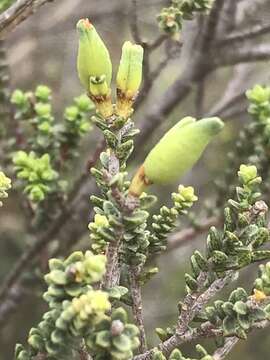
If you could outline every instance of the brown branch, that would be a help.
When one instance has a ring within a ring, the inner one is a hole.
[[[215,217],[211,217],[211,218],[206,219],[199,224],[198,226],[189,228],[182,230],[181,231],[171,235],[168,239],[168,241],[167,250],[170,251],[185,245],[189,243],[191,241],[196,237],[202,234],[207,231],[208,231],[211,226],[217,226],[221,223],[219,219]]]
[[[217,329],[210,322],[206,322],[201,325],[197,328],[187,331],[181,336],[177,333],[175,334],[165,341],[161,343],[155,348],[149,350],[142,354],[135,356],[132,360],[152,360],[152,356],[154,352],[157,348],[166,356],[170,355],[173,350],[183,344],[189,342],[197,341],[200,339],[210,338],[214,338],[223,336],[223,329]],[[226,339],[224,347],[217,349],[213,356],[213,360],[221,360],[231,351],[233,347],[239,340],[236,336]],[[262,329],[268,327],[270,324],[268,320],[263,320],[259,322],[254,324],[251,331],[257,329]]]
[[[215,0],[215,1],[211,10],[208,18],[203,32],[203,36],[201,44],[201,49],[202,47],[203,52],[207,51],[211,46],[215,39],[217,35],[217,30],[219,23],[222,11],[225,1],[226,0]]]
[[[242,31],[235,32],[230,34],[224,39],[217,41],[217,45],[221,47],[228,45],[230,46],[241,45],[241,42],[251,40],[258,37],[266,34],[270,32],[270,24],[259,24],[261,25],[256,25],[249,29]]]
[[[195,97],[195,107],[196,117],[199,118],[201,117],[204,112],[204,108],[205,92],[205,79],[202,79],[197,85]]]
[[[224,346],[221,348],[217,349],[213,355],[213,359],[216,360],[220,360],[224,358],[227,354],[231,352],[232,348],[236,345],[239,340],[240,339],[236,337],[232,337],[227,339],[226,340]]]
[[[153,51],[162,45],[165,40],[168,39],[168,36],[164,34],[162,35],[161,35],[154,40],[150,45],[149,43],[149,48],[151,52]]]
[[[203,324],[198,328],[186,331],[184,335],[175,334],[165,341],[161,343],[155,348],[153,348],[141,354],[134,357],[133,360],[152,360],[152,355],[157,347],[165,356],[171,355],[170,354],[174,349],[179,347],[181,344],[197,340],[201,338],[217,337],[222,335],[222,331],[214,329],[214,325],[209,322]]]
[[[142,353],[146,351],[147,351],[147,347],[146,336],[143,317],[142,296],[141,291],[141,287],[139,282],[138,277],[139,272],[137,268],[130,268],[130,288],[132,299],[132,309],[135,322],[139,330],[140,344],[139,351]]]
[[[18,0],[0,15],[0,39],[4,36],[18,25],[25,20],[34,13],[35,13],[38,8],[43,5],[49,2],[51,2],[54,0]]]
[[[148,94],[152,88],[155,82],[161,73],[166,67],[170,61],[171,59],[175,57],[176,53],[178,53],[178,49],[175,48],[170,51],[166,54],[165,58],[160,61],[154,70],[150,71],[149,65],[145,69],[144,73],[148,72],[147,76],[145,78],[141,91],[140,91],[135,103],[135,109],[136,109],[143,104],[142,103],[146,100]],[[147,54],[149,57],[150,53],[149,47],[146,48]]]
[[[265,61],[269,60],[270,56],[270,46],[269,44],[265,44],[263,45],[259,45],[255,47],[247,47],[241,48],[236,51],[229,51],[228,49],[225,51],[220,52],[219,56],[216,58],[215,65],[218,66],[224,66],[235,65],[241,63],[249,63],[257,61]]]
[[[138,20],[138,5],[137,0],[131,0],[131,4],[130,19],[130,27],[133,39],[138,44],[142,44],[143,42],[141,37],[140,34]]]
[[[235,67],[231,79],[228,83],[222,97],[217,103],[213,105],[211,109],[208,111],[206,116],[220,116],[229,111],[235,106],[246,99],[245,92],[247,87],[247,83],[251,76],[254,67],[250,64],[241,64],[236,66]]]
[[[190,323],[194,318],[202,309],[214,295],[220,291],[232,277],[232,272],[227,272],[226,276],[222,278],[216,280],[202,293],[201,293],[205,286],[205,282],[207,278],[207,273],[201,272],[197,280],[198,284],[198,289],[196,293],[187,294],[184,300],[179,318],[176,332],[181,336],[186,332]]]

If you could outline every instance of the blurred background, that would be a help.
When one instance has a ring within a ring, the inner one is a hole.
[[[77,78],[76,67],[77,35],[74,27],[79,18],[89,17],[105,41],[110,51],[115,70],[119,61],[123,40],[132,39],[130,24],[132,15],[130,1],[126,0],[57,0],[39,9],[37,13],[28,19],[7,36],[6,42],[12,89],[32,90],[40,83],[51,87],[53,91],[53,103],[55,115],[60,122],[65,107],[72,102],[73,97],[81,94],[83,90]],[[194,218],[198,220],[202,213],[214,203],[216,195],[213,184],[215,178],[221,177],[226,167],[226,154],[233,147],[241,127],[249,120],[244,92],[256,83],[269,83],[269,62],[264,61],[224,68],[211,73],[206,80],[203,105],[198,109],[198,89],[195,85],[188,97],[177,106],[136,152],[128,169],[132,173],[151,147],[168,128],[183,116],[189,115],[193,116],[219,112],[226,121],[226,128],[220,137],[209,146],[203,157],[195,167],[181,182],[194,187],[199,197],[199,201],[194,211]],[[184,293],[183,275],[189,266],[189,257],[195,248],[203,249],[207,237],[203,234],[185,245],[164,254],[157,261],[160,271],[144,289],[144,312],[150,345],[158,344],[158,339],[153,332],[156,327],[164,327],[173,325],[177,315],[177,304]],[[154,51],[150,60],[150,66],[153,70],[166,55],[171,47],[175,48],[152,87],[138,107],[135,116],[138,126],[143,123],[145,116],[158,102],[160,97],[179,75],[192,54],[189,40],[194,36],[193,27],[200,20],[196,19],[184,26],[183,37],[185,43],[180,56],[179,46],[171,41]],[[15,343],[24,342],[30,327],[36,324],[45,308],[41,296],[44,284],[39,283],[14,312],[2,327],[0,338],[0,360],[11,359]],[[16,198],[11,196],[1,214],[0,223],[0,279],[6,275],[21,252],[29,243],[29,239],[25,237],[25,220]],[[240,341],[228,358],[232,360],[241,359],[249,360],[269,358],[270,335],[268,329],[254,332],[246,342]],[[168,2],[160,0],[139,0],[138,5],[138,24],[142,38],[151,42],[159,36],[159,32],[156,21],[156,15]],[[264,0],[254,13],[244,17],[246,8],[240,9],[237,20],[241,29],[263,21],[270,22],[270,3]],[[94,150],[98,140],[98,130],[93,130],[83,141],[80,155],[74,166],[70,179],[75,178],[83,168],[86,159]],[[154,188],[153,192],[159,196],[159,205],[170,203],[170,193],[177,187],[176,183],[174,187]],[[239,282],[250,288],[256,276],[256,266],[241,274]],[[237,94],[241,94],[238,102],[231,107],[229,103],[220,111],[222,104],[228,94],[228,86]],[[76,249],[88,243],[87,223],[81,225],[85,230]],[[194,343],[183,348],[191,356]],[[267,36],[252,43],[267,41]],[[179,229],[190,225],[182,222]],[[209,341],[206,346],[210,349],[214,346]],[[43,275],[37,270],[37,277]]]

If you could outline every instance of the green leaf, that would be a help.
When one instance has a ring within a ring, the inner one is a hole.
[[[128,336],[122,334],[118,336],[113,338],[112,340],[113,344],[116,348],[118,350],[122,352],[126,352],[130,350],[131,348],[131,342]]]
[[[223,326],[224,334],[225,338],[227,336],[231,336],[236,334],[238,327],[237,318],[233,316],[226,316],[223,321]]]
[[[246,315],[248,311],[248,309],[247,304],[242,301],[238,301],[234,304],[233,309],[234,311],[241,315]]]
[[[111,344],[111,339],[110,332],[105,330],[106,331],[100,331],[96,336],[95,343],[99,346],[103,348],[109,348]]]

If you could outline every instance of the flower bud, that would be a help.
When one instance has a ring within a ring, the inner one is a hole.
[[[200,157],[206,147],[213,137],[221,131],[224,125],[222,121],[218,118],[209,118],[198,121],[190,117],[186,117],[176,124],[173,128],[168,131],[148,155],[143,165],[142,165],[133,179],[130,188],[130,193],[138,197],[148,184],[159,184],[163,185],[177,181],[182,176],[189,170],[190,170]]]
[[[1,170],[0,173],[0,199],[3,199],[8,197],[8,193],[7,192],[11,187],[11,182],[10,178],[8,178]],[[2,206],[2,202],[0,200],[0,207]]]
[[[139,89],[142,79],[143,48],[139,45],[133,44],[129,41],[126,41],[122,48],[122,54],[118,71],[117,76],[117,114],[124,117],[128,117],[132,111],[132,105],[135,99]]]
[[[81,82],[85,87],[88,92],[89,86],[90,77],[99,77],[105,74],[107,85],[110,86],[112,75],[112,66],[110,56],[108,51],[103,41],[98,34],[94,26],[90,23],[88,19],[81,19],[77,24],[77,28],[79,36],[79,44],[77,64],[79,79],[80,77]]]
[[[98,34],[94,27],[89,21],[88,19],[81,19],[77,25],[79,36],[79,45],[77,63],[78,74],[81,82],[86,89],[101,115],[106,118],[112,115],[113,111],[113,107],[111,101],[111,92],[110,87],[112,76],[112,65],[109,53],[103,41]]]

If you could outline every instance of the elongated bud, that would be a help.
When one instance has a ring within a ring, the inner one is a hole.
[[[193,118],[187,117],[180,121],[172,128],[167,132],[159,142],[151,151],[148,155],[144,163],[140,168],[133,179],[130,188],[130,193],[137,196],[150,184],[160,184],[164,185],[176,181],[188,171],[197,162],[207,145],[212,139],[216,135],[221,131],[224,125],[222,121],[218,118],[208,118],[197,121]]]
[[[122,54],[118,71],[117,76],[117,112],[119,116],[127,117],[131,114],[132,110],[132,105],[137,95],[142,79],[143,48],[139,45],[133,44],[129,41],[124,43],[122,50]]]
[[[112,65],[109,53],[103,41],[98,34],[94,26],[90,23],[88,19],[81,19],[77,24],[77,28],[79,36],[79,45],[77,61],[77,68],[79,77],[82,84],[95,104],[102,116],[107,117],[111,115],[113,111],[113,108],[111,102],[111,92],[110,87],[112,76]]]

